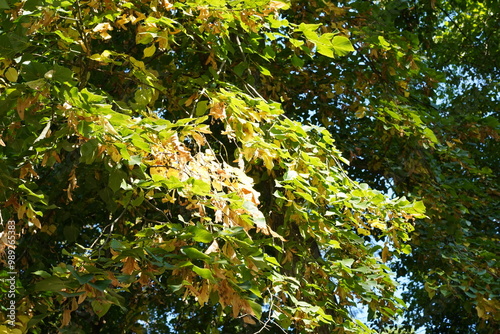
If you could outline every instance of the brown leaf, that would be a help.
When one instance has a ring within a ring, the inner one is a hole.
[[[137,281],[143,286],[145,286],[150,284],[151,280],[148,272],[143,271],[143,272],[140,273],[140,279]]]
[[[67,326],[70,323],[71,319],[71,310],[67,309],[66,308],[63,312],[63,318],[61,323],[61,327]]]
[[[211,108],[210,109],[209,115],[215,118],[216,119],[223,119],[227,118],[226,111],[226,106],[224,102],[220,102],[213,104]]]
[[[84,302],[86,300],[87,296],[87,292],[84,293],[78,297],[78,299],[77,303],[80,304]]]
[[[66,190],[69,201],[73,201],[72,194],[73,191],[78,187],[77,182],[76,172],[76,168],[73,168],[71,172],[70,173],[68,180],[69,182],[68,186]]]
[[[385,245],[382,251],[382,260],[384,263],[387,262],[389,255],[389,251],[387,246]]]
[[[254,325],[256,324],[256,322],[251,316],[247,315],[243,317],[243,322],[247,324]]]
[[[210,290],[208,282],[205,280],[204,279],[201,290],[199,292],[198,297],[197,295],[198,302],[200,305],[201,306],[208,302],[210,294]]]
[[[138,270],[140,269],[134,257],[128,257],[121,261],[125,263],[122,269],[122,272],[125,274],[130,275],[135,271],[133,270]]]

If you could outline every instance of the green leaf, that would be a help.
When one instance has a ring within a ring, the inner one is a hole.
[[[341,36],[334,36],[332,40],[332,46],[334,51],[337,56],[344,56],[351,52],[355,51],[354,47],[353,46],[347,37]]]
[[[261,319],[262,313],[262,305],[250,299],[245,300],[248,302],[252,310],[253,310],[254,314],[257,318],[257,319]]]
[[[276,55],[275,51],[270,46],[266,46],[264,49],[264,57],[270,59],[274,59],[274,58]]]
[[[13,32],[8,33],[0,35],[0,56],[8,58],[12,57],[29,47],[29,42],[27,37]]]
[[[105,291],[110,285],[112,281],[110,280],[100,280],[93,282],[89,282],[88,284],[93,287],[101,291]]]
[[[215,280],[211,270],[203,268],[201,268],[195,265],[193,265],[193,271],[200,276],[205,279],[209,279],[209,280],[213,281]]]
[[[264,256],[265,261],[267,261],[267,262],[279,267],[281,267],[281,266],[278,261],[277,261],[275,257],[268,256]]]
[[[208,108],[208,101],[199,101],[196,106],[196,113],[195,111],[196,116],[201,116],[205,114]]]
[[[192,188],[191,190],[195,195],[199,195],[204,196],[209,195],[211,189],[211,185],[208,183],[207,183],[204,181],[196,179],[191,179],[192,184]]]
[[[65,67],[55,64],[53,68],[52,76],[52,80],[64,84],[69,84],[74,81],[73,77],[74,73],[69,69]]]
[[[48,278],[52,276],[47,272],[43,270],[39,270],[32,273],[35,275],[36,275],[40,276],[44,278]]]
[[[111,189],[114,191],[112,192],[117,192],[120,188],[122,182],[127,176],[127,174],[121,170],[117,169],[119,170],[113,170],[110,175],[108,184]]]
[[[113,239],[110,244],[110,247],[114,250],[120,251],[128,249],[127,248],[127,246],[123,244],[123,243],[116,239]]]
[[[63,291],[58,291],[56,292],[66,298],[76,297],[81,295],[87,292],[83,291],[72,293],[67,293]]]
[[[415,201],[413,205],[413,207],[417,213],[421,213],[422,214],[426,212],[426,209],[424,204],[423,201]]]
[[[259,65],[258,68],[259,66],[260,73],[267,76],[271,76],[272,78],[272,75],[270,71],[266,68],[262,66]]]
[[[190,229],[190,232],[194,234],[193,240],[204,243],[209,243],[213,241],[213,234],[203,228],[199,227],[192,227],[194,228]]]
[[[411,254],[412,250],[411,246],[407,244],[403,244],[405,245],[402,245],[400,249],[403,253],[407,255]]]
[[[424,135],[429,139],[430,139],[433,144],[438,144],[439,142],[433,131],[429,128],[425,128],[424,131]]]
[[[137,166],[142,164],[142,157],[139,155],[133,155],[132,157],[131,155],[129,159],[127,159],[129,165],[132,166],[137,165]]]
[[[75,270],[73,266],[67,266],[67,268],[71,273],[74,278],[76,278],[81,285],[88,283],[94,278],[94,276],[93,274],[89,274],[79,275]]]
[[[304,192],[298,191],[296,191],[295,194],[296,194],[307,200],[309,202],[313,204],[317,204],[316,203],[310,194]]]
[[[64,227],[64,236],[68,242],[73,242],[77,241],[78,237],[80,234],[80,228],[78,228],[78,226],[71,224]]]
[[[241,77],[242,76],[244,71],[248,68],[248,64],[245,62],[240,62],[239,64],[234,67],[233,68],[233,72],[234,70],[235,74]]]
[[[107,301],[104,301],[96,299],[91,302],[92,309],[99,318],[101,318],[107,313],[111,306],[111,303]]]
[[[83,144],[80,149],[81,156],[79,161],[89,164],[93,163],[97,157],[98,151],[98,141],[95,139],[91,139]]]
[[[351,268],[352,264],[356,261],[353,259],[346,259],[339,261],[342,265],[348,268]]]
[[[63,280],[59,277],[51,276],[35,284],[34,291],[49,291],[56,292],[70,287],[71,286],[71,282]]]
[[[302,68],[304,64],[304,60],[303,60],[294,54],[291,59],[292,64],[296,67],[301,68]]]
[[[20,184],[18,188],[24,192],[29,196],[34,197],[36,200],[46,204],[46,199],[44,194],[40,192],[35,193],[25,184]],[[35,184],[29,184],[32,186]]]
[[[187,256],[191,259],[196,260],[204,260],[206,261],[211,260],[211,257],[204,253],[193,247],[185,247],[181,249],[181,253],[185,254]]]

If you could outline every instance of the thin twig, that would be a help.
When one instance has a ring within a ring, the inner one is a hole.
[[[268,324],[271,320],[271,316],[273,311],[273,304],[274,302],[273,297],[268,288],[268,292],[270,293],[270,302],[269,311],[267,319],[263,324],[261,328],[256,332],[253,334],[257,334],[261,332],[265,329],[267,328]]]
[[[127,207],[125,207],[118,217],[109,224],[104,227],[101,233],[92,244],[89,249],[92,249],[104,234],[106,229],[110,226],[110,231],[109,231],[105,241],[101,245],[98,250],[98,257],[100,257],[100,251],[109,240],[114,229],[114,224],[118,222],[123,216],[127,210]]]
[[[171,223],[172,222],[165,212],[150,202],[149,200],[145,199],[145,202],[151,207],[155,210],[162,214],[166,219],[167,221]]]
[[[190,118],[193,118],[196,110],[197,104],[200,99],[205,93],[206,90],[205,87],[196,95],[198,95],[194,101],[193,102],[193,107],[190,116]]]

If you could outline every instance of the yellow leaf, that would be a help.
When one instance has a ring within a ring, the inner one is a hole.
[[[70,173],[68,180],[69,182],[68,186],[66,190],[69,201],[73,201],[72,196],[72,192],[78,187],[77,183],[76,170],[74,167]]]
[[[150,57],[153,56],[156,50],[156,48],[155,44],[152,44],[152,45],[144,49],[144,58]]]
[[[198,145],[201,146],[205,145],[205,137],[198,133],[194,132],[193,131],[192,136],[195,140]]]
[[[361,107],[356,111],[355,116],[358,118],[363,118],[365,115],[366,108],[365,107]]]
[[[18,78],[18,73],[16,69],[12,67],[11,67],[5,72],[5,76],[9,81],[13,82],[17,82]]]
[[[17,328],[12,328],[12,326],[8,325],[10,327],[5,326],[1,325],[3,326],[0,326],[0,334],[23,334],[23,332],[21,329]],[[18,324],[17,322],[16,324]]]
[[[477,305],[476,308],[477,313],[479,318],[484,318],[485,316],[485,312],[483,308],[479,305]]]
[[[274,166],[273,159],[271,156],[264,154],[261,157],[265,165],[268,170],[272,170]]]
[[[162,31],[158,33],[158,36],[156,40],[158,42],[158,46],[160,50],[165,50],[169,48],[169,32],[167,31]]]
[[[107,154],[109,155],[114,162],[118,162],[120,161],[122,157],[117,148],[113,145],[110,145],[106,147]]]
[[[29,220],[38,228],[41,229],[42,227],[41,223],[38,218],[34,217]]]
[[[287,3],[279,1],[274,1],[274,0],[269,3],[269,7],[271,10],[284,9],[288,9],[290,7]]]
[[[115,24],[119,26],[119,28],[126,30],[127,30],[126,24],[130,22],[131,21],[127,14],[124,14],[118,18],[115,22]]]
[[[24,217],[26,210],[26,205],[24,205],[26,204],[22,205],[18,208],[17,212],[18,216],[18,219],[22,219]]]
[[[140,273],[140,279],[138,281],[142,286],[149,285],[151,281],[150,277],[148,272],[143,271],[143,272]]]
[[[385,231],[387,230],[387,226],[384,222],[376,221],[369,221],[371,227],[381,229],[379,230]]]
[[[212,133],[208,124],[201,124],[195,128],[195,130],[201,133],[210,134]]]
[[[77,302],[79,303],[77,304],[79,304],[83,303],[86,299],[87,295],[87,292],[83,293],[85,294],[80,295]]]
[[[197,99],[198,95],[198,93],[195,93],[191,95],[184,103],[185,106],[188,107],[192,104],[195,99]]]
[[[53,225],[45,225],[41,228],[41,232],[43,232],[49,235],[50,235],[54,234],[57,229],[57,226],[52,224]]]
[[[370,231],[367,230],[363,228],[358,228],[357,230],[358,234],[362,234],[363,235],[368,236],[370,235]]]

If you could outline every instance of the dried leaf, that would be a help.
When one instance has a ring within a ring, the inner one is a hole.
[[[107,32],[113,30],[113,27],[107,22],[103,22],[105,23],[100,23],[96,25],[93,29],[94,32],[98,32],[102,38],[106,40],[111,38],[112,36]]]
[[[125,274],[130,275],[136,270],[139,270],[140,268],[137,263],[134,257],[128,257],[121,261],[124,262],[124,265],[121,271]]]
[[[67,326],[70,323],[71,319],[71,310],[67,309],[66,308],[63,312],[63,315],[61,323],[61,327]]]

